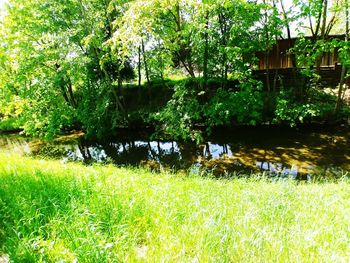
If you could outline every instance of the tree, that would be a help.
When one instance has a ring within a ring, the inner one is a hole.
[[[78,1],[77,0],[47,1],[42,0],[38,1],[10,0],[7,14],[4,19],[2,31],[2,42],[6,44],[7,55],[11,57],[14,70],[12,77],[14,85],[24,108],[22,114],[25,131],[30,134],[43,133],[51,137],[65,126],[72,125],[77,122],[81,123],[86,130],[92,130],[94,134],[100,125],[96,121],[94,112],[107,113],[106,109],[114,105],[116,111],[110,116],[97,119],[111,119],[116,121],[124,111],[118,90],[123,79],[123,69],[127,68],[127,60],[110,56],[110,48],[103,43],[111,37],[112,21],[123,12],[122,6],[126,1],[108,0]],[[4,70],[8,72],[9,65]]]
[[[345,81],[348,78],[347,73],[350,67],[350,47],[348,42],[349,40],[349,22],[350,24],[349,18],[350,20],[349,11],[349,4],[348,0],[344,0],[343,7],[343,13],[345,13],[345,39],[339,43],[339,48],[340,46],[339,52],[342,65],[341,76],[338,89],[337,100],[334,111],[334,115],[338,113],[341,107],[342,103],[342,99]]]
[[[301,0],[295,1],[299,8],[299,24],[301,28],[306,28],[311,35],[311,38],[305,38],[305,33],[300,32],[301,39],[298,46],[299,66],[307,66],[311,71],[305,73],[312,75],[315,68],[317,74],[320,72],[320,66],[324,52],[328,52],[334,49],[334,44],[328,40],[334,26],[339,19],[339,15],[340,9],[339,0],[314,0],[305,2]],[[305,21],[308,21],[308,25],[304,25]],[[317,75],[314,75],[318,79]]]

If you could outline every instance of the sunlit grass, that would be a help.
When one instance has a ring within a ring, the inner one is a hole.
[[[76,260],[80,262],[197,262],[348,262],[350,258],[350,185],[345,181],[316,184],[298,183],[291,181],[272,182],[261,179],[246,179],[218,180],[169,174],[153,174],[145,170],[128,168],[119,169],[112,166],[95,166],[85,167],[79,164],[64,164],[58,161],[35,160],[12,155],[0,154],[0,256],[6,254],[15,262],[72,262]]]

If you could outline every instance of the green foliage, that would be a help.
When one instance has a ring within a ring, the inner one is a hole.
[[[134,78],[134,71],[127,59],[121,53],[118,58],[111,56],[111,50],[108,45],[103,44],[111,37],[112,20],[121,15],[121,10],[116,10],[118,5],[122,6],[126,1],[106,1],[102,0],[86,1],[67,0],[63,1],[41,1],[37,2],[17,0],[10,0],[9,7],[1,28],[1,38],[3,43],[0,49],[0,66],[3,70],[0,77],[0,81],[2,92],[0,99],[11,104],[11,98],[18,98],[16,103],[20,104],[22,110],[18,116],[26,133],[30,135],[37,135],[51,138],[64,128],[82,123],[84,128],[90,133],[100,134],[98,127],[105,129],[116,126],[115,122],[120,121],[116,116],[122,114],[116,87],[124,80]],[[106,113],[106,104],[115,105],[114,109],[109,108],[110,112],[117,112],[111,116]],[[112,102],[111,95],[114,91],[115,93]]]
[[[162,126],[164,132],[176,138],[188,140],[193,140],[197,141],[200,140],[200,135],[198,131],[196,131],[196,124],[198,125],[202,119],[202,106],[198,100],[198,96],[194,89],[190,88],[184,83],[176,86],[174,94],[171,100],[167,104],[161,111],[154,115],[155,120],[159,121]]]
[[[25,131],[29,135],[43,137],[47,139],[52,139],[63,130],[70,127],[74,123],[75,117],[75,113],[73,109],[61,101],[57,100],[51,101],[48,104],[44,99],[39,101],[33,101],[28,103],[24,108],[22,113],[19,118],[21,125]],[[62,104],[58,103],[61,102]]]
[[[314,80],[313,84],[318,86],[320,58],[324,52],[339,50],[339,61],[349,69],[349,42],[329,38],[332,27],[337,23],[338,15],[344,13],[346,4],[340,1],[327,5],[328,1],[294,1],[296,9],[281,13],[276,1],[213,0],[209,1],[185,0],[178,1],[158,0],[36,0],[8,0],[8,6],[1,17],[0,36],[0,116],[15,117],[27,134],[51,138],[65,128],[80,126],[88,135],[102,137],[116,129],[132,123],[140,109],[131,112],[127,112],[122,90],[124,82],[133,82],[138,72],[138,80],[152,86],[164,85],[173,86],[167,80],[175,72],[183,78],[200,79],[200,86],[195,83],[191,86],[177,88],[173,99],[163,111],[155,118],[165,125],[163,129],[177,138],[198,139],[197,127],[205,125],[210,129],[215,126],[225,124],[255,124],[261,122],[263,108],[261,94],[252,81],[251,73],[257,66],[257,53],[268,55],[271,49],[286,28],[290,31],[289,25],[304,21],[311,21],[311,38],[302,36],[304,32],[297,30],[301,37],[292,53],[296,56],[299,67],[304,67],[303,73]],[[293,123],[318,114],[312,103],[306,104],[291,98],[291,112],[287,107],[288,101],[281,94],[278,99],[275,119]],[[232,80],[240,82],[240,90],[229,91],[227,84]],[[212,79],[217,79],[222,84],[212,89]],[[152,120],[144,112],[141,119]],[[341,101],[341,92],[339,92],[337,106]]]
[[[98,87],[92,84],[89,85],[86,85],[82,91],[83,93],[81,102],[78,106],[77,110],[77,116],[80,121],[82,126],[86,133],[87,137],[95,137],[99,138],[108,137],[116,127],[125,123],[125,119],[123,115],[120,111],[116,110],[116,105],[110,90],[110,88],[106,83]]]
[[[209,102],[205,109],[206,123],[209,128],[221,125],[244,124],[256,125],[258,123],[262,121],[262,115],[263,101],[261,91],[252,85],[257,84],[247,82],[240,85],[242,91],[234,91],[219,89]]]
[[[324,122],[335,122],[345,120],[349,117],[350,107],[345,105],[341,110],[336,119],[334,116],[334,106],[337,100],[336,96],[328,91],[315,88],[310,88],[304,96],[303,100],[298,99],[292,89],[288,91],[282,90],[276,98],[276,105],[274,123],[286,123],[291,126],[295,126],[300,123],[313,121]]]
[[[317,63],[319,59],[324,53],[329,52],[334,52],[335,48],[339,45],[339,42],[336,38],[330,41],[321,39],[316,41],[311,38],[306,38],[301,35],[292,51],[297,55],[297,63],[298,67],[302,68],[301,72],[305,75],[314,79],[319,79],[320,77],[317,71]]]
[[[313,117],[319,116],[321,113],[321,109],[320,105],[311,100],[306,101],[303,103],[297,100],[295,96],[291,91],[282,90],[279,94],[276,99],[276,103],[275,116],[274,122],[278,123],[282,122],[283,123],[287,123],[292,127],[299,123],[303,123],[305,119],[309,120]]]
[[[192,86],[200,86],[196,79],[192,82],[184,83],[176,87],[173,97],[161,111],[155,115],[155,119],[163,125],[163,129],[169,134],[185,140],[189,139],[198,141],[200,138],[198,129],[202,124],[207,128],[207,132],[211,132],[212,128],[222,125],[247,124],[254,125],[261,122],[262,116],[263,101],[260,89],[260,84],[253,80],[240,84],[240,91],[225,90],[220,88],[213,91],[213,95],[208,95],[209,91],[196,91]]]
[[[19,129],[20,127],[18,118],[8,117],[3,117],[1,118],[0,119],[0,132],[3,131],[10,131]]]
[[[337,46],[339,49],[339,59],[343,66],[344,65],[349,71],[350,67],[350,45],[349,41],[339,41],[337,45]]]

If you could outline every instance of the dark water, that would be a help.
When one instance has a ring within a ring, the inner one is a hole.
[[[89,141],[78,135],[74,135],[62,137],[51,143],[46,143],[36,140],[30,140],[17,136],[9,136],[1,137],[0,147],[27,154],[44,157],[58,158],[64,162],[72,161],[113,163],[119,166],[145,166],[155,170],[165,168],[175,170],[185,170],[194,173],[210,172],[215,176],[229,175],[233,173],[244,174],[259,171],[264,171],[274,175],[307,178],[315,174],[329,175],[350,172],[350,143],[349,138],[350,130],[346,128],[337,128],[325,130],[307,130],[260,128],[258,129],[247,129],[218,131],[204,143],[200,144],[171,141],[162,141],[150,140],[147,134],[135,133],[127,133],[108,141]]]

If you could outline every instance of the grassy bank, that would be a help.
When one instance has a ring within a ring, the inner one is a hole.
[[[138,169],[120,169],[110,166],[97,166],[87,167],[77,164],[63,164],[57,161],[42,161],[0,153],[0,256],[6,254],[15,262],[36,262],[40,261],[55,262],[72,262],[76,259],[81,262],[220,262],[348,262],[350,258],[350,185],[345,182],[316,184],[298,184],[290,181],[272,182],[251,179],[217,180],[166,174],[154,174]]]

